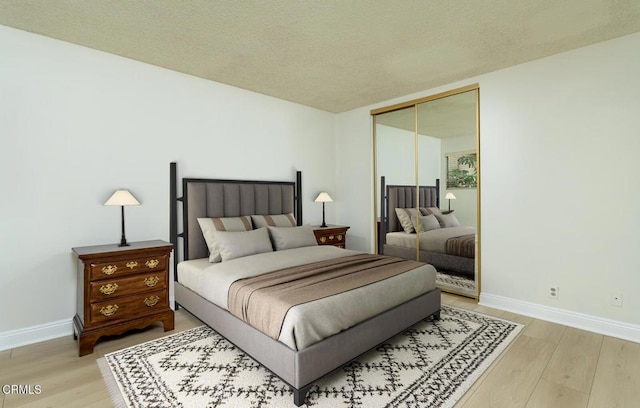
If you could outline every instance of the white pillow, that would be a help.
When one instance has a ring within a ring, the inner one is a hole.
[[[455,213],[450,213],[446,214],[434,214],[440,224],[441,228],[455,227],[460,226],[460,224],[457,218],[454,214]]]
[[[252,215],[251,218],[256,229],[269,226],[280,227],[295,227],[297,223],[292,213],[287,214],[265,215]]]
[[[307,225],[296,227],[268,227],[272,240],[273,245],[276,251],[301,247],[312,246],[317,246],[317,242],[312,227]]]
[[[207,232],[212,231],[248,231],[253,230],[250,216],[243,216],[241,217],[209,218],[197,218],[210,253],[209,258],[209,262],[220,262],[221,258],[216,246],[213,237]]]
[[[420,224],[418,228],[416,217],[411,217],[415,228],[419,233],[441,228],[440,224],[438,220],[434,214],[430,214],[426,216],[418,216]]]
[[[267,228],[261,228],[250,231],[232,232],[211,230],[207,233],[215,240],[216,246],[220,254],[222,262],[246,256],[273,251]]]

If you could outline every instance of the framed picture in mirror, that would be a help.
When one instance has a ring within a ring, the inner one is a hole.
[[[448,189],[459,188],[477,188],[477,155],[476,151],[464,151],[462,152],[454,152],[446,154],[446,167],[447,173],[446,178],[447,182],[446,187]]]

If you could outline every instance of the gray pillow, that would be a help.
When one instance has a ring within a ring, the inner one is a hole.
[[[260,228],[255,230],[243,232],[232,232],[211,230],[207,233],[214,239],[216,247],[219,252],[223,262],[233,259],[251,255],[273,251],[267,228]]]
[[[457,218],[454,213],[449,213],[447,214],[434,214],[440,224],[441,228],[455,227],[460,226],[460,224]]]
[[[406,233],[411,233],[415,232],[414,226],[411,217],[416,216],[416,208],[396,208],[395,210],[399,221],[402,227]]]
[[[253,229],[250,216],[244,216],[240,217],[208,218],[197,218],[210,253],[209,258],[209,262],[220,262],[221,260],[220,254],[215,245],[214,238],[209,233],[209,231],[249,231]]]
[[[422,214],[422,215],[437,214],[441,214],[441,210],[437,207],[420,207],[419,209]]]
[[[414,227],[419,233],[441,228],[440,224],[438,220],[434,214],[430,214],[425,216],[418,216],[419,222],[419,227],[416,221],[417,221],[416,217],[412,217],[412,221],[414,222]]]
[[[307,225],[296,227],[268,227],[269,233],[270,233],[273,245],[276,251],[301,247],[312,246],[317,246],[317,242],[312,227]]]
[[[252,215],[251,218],[256,229],[269,226],[282,227],[295,227],[297,223],[292,213],[287,214],[263,215]]]

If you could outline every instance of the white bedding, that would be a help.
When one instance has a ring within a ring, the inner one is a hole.
[[[420,250],[442,253],[446,253],[446,241],[450,238],[476,233],[476,228],[469,226],[460,226],[456,227],[452,227],[436,229],[420,233],[419,235],[420,245]],[[416,233],[411,234],[404,232],[392,232],[387,234],[386,239],[386,244],[408,248],[416,248]]]
[[[295,306],[289,310],[284,320],[279,340],[294,350],[300,350],[382,312],[416,297],[435,288],[435,269],[430,265],[424,265],[418,268],[367,286],[307,303]],[[313,246],[259,254],[217,263],[209,263],[207,259],[198,259],[178,263],[178,281],[187,287],[223,309],[228,310],[227,303],[228,289],[234,281],[285,268],[323,260],[355,255],[361,252],[342,249],[332,246]]]

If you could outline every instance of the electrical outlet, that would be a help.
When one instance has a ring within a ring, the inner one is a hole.
[[[622,307],[623,300],[622,297],[622,293],[612,293],[611,295],[610,302],[612,306],[621,307]]]
[[[548,288],[548,297],[554,299],[558,299],[559,297],[559,287],[554,285],[550,285]]]

